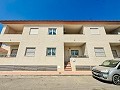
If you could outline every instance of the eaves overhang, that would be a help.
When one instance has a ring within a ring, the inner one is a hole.
[[[77,20],[79,21],[69,20],[70,21],[66,20],[0,20],[0,23],[5,24],[120,24],[120,21],[105,21],[104,20],[102,21],[103,20],[100,21],[95,20],[97,21],[93,20],[95,21],[88,20],[84,21],[80,20],[82,21]]]

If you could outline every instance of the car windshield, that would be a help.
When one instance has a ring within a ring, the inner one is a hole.
[[[120,61],[118,60],[119,61],[115,60],[107,60],[103,62],[101,66],[108,67],[116,67],[117,65]]]

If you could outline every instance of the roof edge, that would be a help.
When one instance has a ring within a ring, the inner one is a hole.
[[[78,24],[82,24],[83,22],[83,24],[86,23],[93,23],[97,24],[100,23],[98,24],[102,23],[100,24],[105,23],[103,24],[108,23],[120,24],[120,20],[0,20],[0,23],[5,24],[52,24],[50,23],[55,24],[67,24],[71,23],[74,24],[74,23]]]

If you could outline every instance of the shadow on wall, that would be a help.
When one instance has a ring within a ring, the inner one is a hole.
[[[0,23],[0,33],[1,33],[3,25]]]

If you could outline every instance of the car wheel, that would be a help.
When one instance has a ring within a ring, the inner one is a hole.
[[[116,85],[120,85],[120,75],[114,75],[112,79],[113,83]]]

